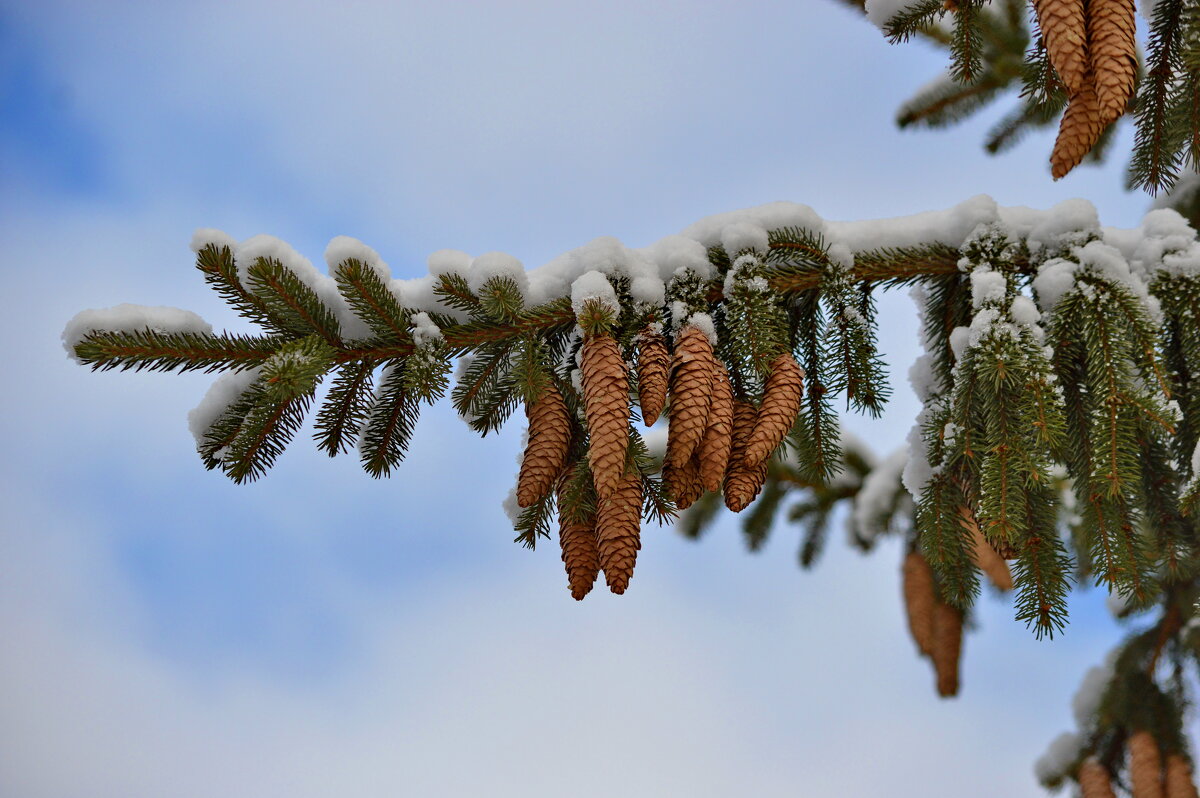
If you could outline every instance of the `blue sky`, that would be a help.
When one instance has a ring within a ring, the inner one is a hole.
[[[698,545],[649,528],[630,593],[571,602],[553,545],[530,553],[516,546],[499,505],[512,481],[519,429],[479,441],[443,404],[424,416],[407,463],[392,480],[371,481],[352,459],[326,460],[302,435],[262,482],[237,487],[201,467],[184,419],[212,379],[203,375],[93,374],[66,360],[57,337],[75,311],[127,302],[192,308],[220,328],[247,329],[202,285],[186,248],[195,227],[219,227],[239,239],[270,232],[317,262],[331,237],[346,233],[375,246],[399,277],[423,275],[426,255],[441,248],[511,252],[531,267],[602,234],[640,247],[707,214],[785,198],[809,204],[829,219],[870,219],[950,206],[977,193],[1040,208],[1077,195],[1094,201],[1105,224],[1134,226],[1148,200],[1122,192],[1120,162],[1051,183],[1044,167],[1051,138],[1037,134],[1002,159],[986,158],[978,142],[1000,109],[949,134],[896,132],[893,108],[944,66],[942,56],[917,45],[890,47],[870,25],[836,3],[343,3],[48,2],[0,4],[0,263],[16,300],[0,318],[6,382],[0,424],[8,455],[0,466],[0,633],[0,793],[31,798],[88,796],[573,795],[1038,795],[1030,765],[1053,735],[1070,727],[1069,698],[1082,674],[1118,637],[1094,590],[1074,602],[1075,624],[1054,644],[1034,643],[1003,599],[986,599],[966,648],[961,699],[941,703],[902,626],[896,540],[865,557],[849,551],[837,533],[815,573],[795,568],[796,530],[780,527],[762,555],[746,555],[728,518]],[[917,347],[910,299],[886,296],[880,321],[897,397],[883,420],[846,420],[884,454],[902,442],[916,409],[903,377]]]

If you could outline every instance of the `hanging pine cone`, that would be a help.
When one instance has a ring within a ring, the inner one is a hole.
[[[1111,783],[1111,777],[1104,765],[1095,756],[1088,756],[1081,765],[1078,774],[1078,780],[1082,794],[1082,798],[1116,798]]]
[[[599,572],[598,539],[594,515],[583,519],[575,519],[566,512],[564,482],[558,490],[559,536],[562,557],[568,578],[568,585],[572,595],[577,600],[582,600],[591,590]]]
[[[623,475],[616,489],[608,497],[600,499],[597,522],[599,562],[605,574],[607,585],[613,593],[622,594],[626,590],[633,573],[640,544],[640,522],[643,493],[641,476],[635,468]]]
[[[1086,75],[1088,63],[1087,38],[1087,24],[1085,20],[1085,0],[1033,0],[1034,8],[1049,60],[1071,96],[1081,92],[1087,80]]]
[[[932,656],[934,648],[934,607],[936,603],[935,584],[932,570],[925,558],[918,551],[910,551],[903,560],[902,583],[906,614],[909,630],[922,655]]]
[[[988,577],[997,588],[1003,591],[1013,590],[1013,583],[1011,573],[1006,562],[996,551],[983,535],[972,511],[967,505],[960,507],[961,525],[968,530],[972,539],[973,557],[977,565]]]
[[[638,386],[638,397],[642,418],[646,426],[652,426],[659,418],[665,405],[668,388],[670,365],[670,359],[665,336],[647,327],[641,331],[638,340],[638,359],[637,364]]]
[[[1165,792],[1166,798],[1199,798],[1196,786],[1193,779],[1192,769],[1187,759],[1178,753],[1172,753],[1166,757],[1165,774]]]
[[[707,427],[696,452],[699,465],[699,476],[704,490],[715,491],[719,489],[727,469],[732,442],[733,414],[733,393],[726,368],[719,362],[714,363],[712,396]]]
[[[959,688],[959,668],[962,640],[962,615],[959,610],[940,601],[936,601],[933,611],[934,630],[932,658],[936,674],[937,690],[940,697],[951,697],[956,696]]]
[[[628,384],[624,362],[617,341],[607,334],[586,336],[582,350],[582,385],[588,429],[590,437],[589,460],[597,494],[602,500],[616,489],[624,470],[628,443]]]
[[[762,488],[768,472],[768,465],[765,461],[752,468],[745,467],[743,452],[756,424],[758,412],[753,405],[741,400],[734,400],[733,428],[731,439],[731,448],[724,485],[724,500],[727,508],[734,512],[739,512],[744,509],[755,499]]]
[[[800,410],[803,393],[803,371],[790,352],[784,352],[772,360],[764,388],[764,395],[753,432],[746,444],[742,458],[748,468],[764,463],[790,431]]]
[[[1089,81],[1077,94],[1072,95],[1061,121],[1058,135],[1050,158],[1052,175],[1055,180],[1063,177],[1079,164],[1097,142],[1104,128],[1098,99],[1094,88]]]
[[[663,478],[669,493],[677,509],[684,510],[691,506],[703,493],[705,488],[701,480],[700,469],[700,461],[695,456],[682,467],[674,467],[664,463]]]
[[[1134,0],[1089,0],[1087,10],[1088,45],[1101,125],[1108,125],[1123,114],[1133,94],[1137,68],[1135,32],[1136,33]]]
[[[1129,778],[1133,798],[1164,798],[1162,774],[1162,760],[1157,742],[1151,733],[1145,730],[1138,730],[1130,734],[1127,743],[1129,755]]]
[[[548,493],[564,468],[571,438],[571,421],[564,399],[552,382],[547,382],[547,386],[535,402],[526,408],[528,423],[528,440],[522,460],[518,481],[517,498],[520,507],[528,507],[536,503]]]
[[[676,342],[670,382],[671,400],[666,460],[674,467],[682,467],[691,459],[705,431],[711,402],[714,357],[711,344],[706,334],[694,325],[688,325],[683,328]]]

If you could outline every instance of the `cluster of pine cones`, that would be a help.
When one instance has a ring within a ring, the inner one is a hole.
[[[1137,67],[1135,35],[1136,28],[1134,0],[1032,0],[1049,60],[1066,88],[1070,99],[1061,121],[1058,135],[1051,157],[1051,168],[1054,179],[1061,178],[1079,164],[1096,143],[1105,128],[1123,114],[1133,94]]]
[[[637,339],[637,400],[645,425],[654,425],[670,401],[668,442],[663,464],[663,482],[677,509],[686,509],[706,491],[723,490],[726,505],[736,512],[745,509],[757,495],[767,475],[768,459],[789,432],[801,405],[804,372],[788,351],[773,358],[759,407],[735,397],[726,368],[717,357],[707,334],[694,324],[685,324],[675,338],[673,350],[655,324],[642,330]],[[587,463],[594,488],[594,513],[580,513],[565,500],[572,423],[564,398],[551,383],[527,410],[529,433],[518,480],[517,502],[527,508],[557,489],[561,548],[571,594],[579,601],[590,591],[601,569],[612,593],[623,594],[633,573],[640,541],[643,476],[628,456],[631,391],[627,367],[616,339],[605,331],[585,335],[580,356],[582,396],[588,441]]]
[[[1186,758],[1177,752],[1167,755],[1165,764],[1154,736],[1146,730],[1138,730],[1130,734],[1126,742],[1129,758],[1129,787],[1133,798],[1198,798],[1191,768]],[[1111,775],[1099,759],[1092,756],[1084,760],[1080,766],[1077,776],[1083,798],[1115,798]]]

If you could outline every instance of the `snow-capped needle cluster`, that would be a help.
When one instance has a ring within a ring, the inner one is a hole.
[[[1200,74],[1196,66],[1197,42],[1200,38],[1200,17],[1190,0],[1143,1],[1141,6],[1148,28],[1144,66],[1138,57],[1136,0],[946,0],[866,0],[866,15],[895,43],[920,34],[950,50],[950,70],[918,91],[900,110],[898,124],[946,125],[966,117],[1015,84],[1023,84],[1021,105],[997,123],[987,135],[989,152],[1011,147],[1025,130],[1059,121],[1058,135],[1050,157],[1051,175],[1059,180],[1090,156],[1099,160],[1114,123],[1128,113],[1134,116],[1137,132],[1129,174],[1130,183],[1154,193],[1171,187],[1186,167],[1200,170],[1200,114],[1195,113]],[[1022,20],[1030,10],[1037,26],[1030,33]]]

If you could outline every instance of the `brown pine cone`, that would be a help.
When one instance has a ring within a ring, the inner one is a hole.
[[[684,510],[691,506],[703,493],[705,489],[700,476],[700,461],[695,456],[679,469],[664,463],[663,478],[669,493],[677,509]]]
[[[638,399],[643,421],[646,426],[652,426],[659,418],[665,405],[668,388],[670,365],[670,359],[665,336],[647,328],[642,330],[639,337],[637,370],[638,380]]]
[[[731,447],[723,489],[725,505],[733,512],[739,512],[744,509],[756,498],[764,483],[768,472],[768,464],[764,462],[752,468],[747,468],[744,463],[743,453],[747,442],[755,426],[758,413],[754,406],[745,401],[734,400],[733,428],[731,438]]]
[[[973,544],[973,558],[978,566],[988,577],[997,588],[1003,591],[1013,590],[1013,582],[1010,570],[1006,562],[985,538],[970,507],[963,505],[960,509],[961,525],[970,532]]]
[[[800,410],[803,393],[804,372],[791,354],[786,352],[777,356],[772,360],[764,388],[764,396],[753,432],[747,442],[742,457],[746,467],[753,467],[765,462],[783,440],[791,429]]]
[[[517,495],[519,507],[530,507],[548,493],[564,468],[571,438],[571,421],[564,399],[552,382],[548,382],[547,387],[532,406],[526,405],[526,412],[529,422],[528,439],[521,465],[518,481]]]
[[[1196,786],[1193,780],[1192,768],[1187,759],[1178,753],[1172,753],[1166,757],[1165,774],[1165,792],[1166,798],[1199,798]]]
[[[712,397],[707,427],[695,454],[699,464],[699,474],[704,490],[715,491],[719,489],[727,469],[732,441],[733,417],[733,393],[726,369],[720,362],[714,362]]]
[[[628,384],[624,361],[617,342],[607,334],[586,336],[583,346],[581,367],[583,395],[590,442],[588,455],[597,494],[602,500],[614,491],[624,472],[628,439],[629,408],[628,403]]]
[[[1089,81],[1077,94],[1072,95],[1060,123],[1059,132],[1050,158],[1052,175],[1056,180],[1066,175],[1081,162],[1098,140],[1104,128],[1099,103],[1095,89]]]
[[[1069,95],[1073,96],[1081,91],[1087,81],[1086,75],[1088,64],[1087,24],[1085,20],[1085,0],[1033,0],[1034,8],[1050,62],[1067,89]]]
[[[599,562],[604,571],[607,584],[613,593],[621,594],[625,591],[632,576],[640,546],[640,529],[641,507],[643,497],[641,476],[636,469],[631,469],[621,479],[616,489],[608,497],[600,499],[597,523]]]
[[[919,552],[910,551],[903,561],[902,582],[906,613],[909,630],[922,655],[932,656],[934,648],[934,607],[937,602],[933,572],[926,560]]]
[[[711,401],[714,357],[711,344],[706,334],[692,324],[683,328],[676,342],[670,381],[671,400],[666,460],[674,467],[682,467],[691,459],[705,432]]]
[[[959,610],[940,601],[936,601],[933,611],[934,630],[932,658],[936,672],[937,690],[940,697],[956,697],[959,687],[959,665],[962,641],[962,615]]]
[[[1112,788],[1110,775],[1102,763],[1095,756],[1090,756],[1083,761],[1078,772],[1078,782],[1080,786],[1083,798],[1115,798],[1115,794]]]
[[[561,485],[558,494],[559,528],[559,537],[562,556],[568,578],[568,585],[572,595],[577,600],[581,600],[591,590],[599,572],[598,543],[595,516],[580,521],[567,516],[564,506],[564,492]]]
[[[1162,774],[1162,760],[1157,742],[1147,730],[1138,730],[1129,735],[1127,746],[1129,754],[1129,774],[1131,791],[1133,798],[1164,798]]]
[[[1114,121],[1124,113],[1133,94],[1137,68],[1135,35],[1136,31],[1134,0],[1089,0],[1087,6],[1087,24],[1088,46],[1101,123],[1106,125]]]

